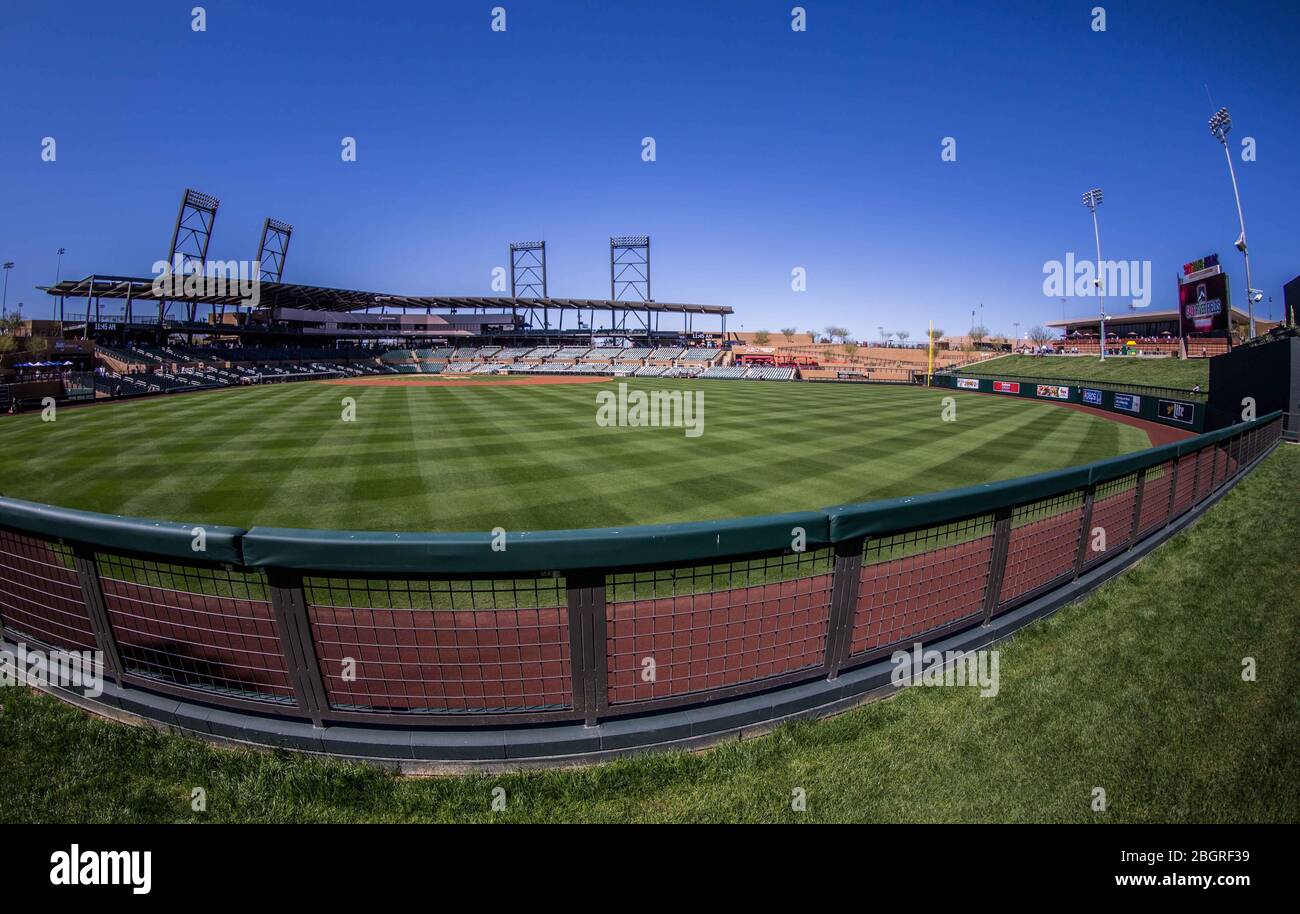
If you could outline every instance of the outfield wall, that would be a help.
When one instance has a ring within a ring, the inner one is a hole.
[[[204,736],[406,764],[467,763],[508,764],[608,755],[649,747],[696,745],[794,716],[829,713],[889,686],[888,660],[897,649],[981,646],[1092,588],[1186,524],[1247,472],[1280,439],[1281,414],[1080,467],[940,493],[758,518],[640,527],[518,533],[409,534],[199,526],[90,513],[0,498],[0,636],[8,649],[99,650],[108,682],[98,698],[52,689],[75,704]]]
[[[935,386],[1060,403],[1073,403],[1162,424],[1189,432],[1201,432],[1206,428],[1206,395],[1178,389],[1055,379],[1040,379],[978,375],[963,375],[958,371],[950,374],[936,374],[933,379]]]

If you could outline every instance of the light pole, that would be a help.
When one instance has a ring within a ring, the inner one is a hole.
[[[1090,210],[1094,226],[1097,260],[1097,275],[1095,282],[1099,290],[1101,298],[1100,319],[1100,360],[1104,361],[1106,357],[1105,306],[1105,291],[1103,279],[1103,269],[1096,211],[1097,206],[1101,204],[1103,197],[1101,189],[1094,188],[1082,195],[1082,202]]]
[[[3,284],[3,292],[0,298],[0,317],[7,317],[7,284],[9,272],[15,265],[13,261],[5,261],[3,264],[4,277]]]
[[[65,253],[65,248],[61,247],[57,249],[58,259],[56,265],[56,286],[60,280],[61,274],[61,263],[62,257]]]
[[[1253,289],[1242,206],[1231,155],[1226,138],[1233,124],[1227,108],[1221,108],[1210,118],[1209,125],[1212,134],[1223,146],[1228,164],[1239,218],[1240,235],[1235,245],[1243,255],[1246,273],[1247,299],[1249,323],[1249,336],[1253,339],[1256,334],[1256,329],[1253,308],[1257,295],[1262,300],[1262,294]],[[1231,313],[1228,317],[1228,328],[1231,335]]]

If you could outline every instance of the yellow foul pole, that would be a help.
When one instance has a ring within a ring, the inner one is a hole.
[[[931,387],[932,383],[934,346],[933,329],[933,321],[929,320],[928,347],[928,357],[927,380],[926,385]]]

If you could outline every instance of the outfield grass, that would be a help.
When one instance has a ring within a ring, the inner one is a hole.
[[[6,495],[90,510],[198,523],[404,530],[546,529],[697,520],[762,514],[924,492],[1024,475],[1148,447],[1146,435],[1133,427],[1047,404],[987,397],[961,397],[956,423],[940,420],[945,391],[920,388],[779,383],[633,381],[631,389],[703,391],[704,432],[692,439],[679,428],[600,428],[596,423],[596,391],[617,387],[612,382],[553,386],[371,387],[300,383],[171,396],[60,411],[52,423],[35,414],[0,419],[0,490]],[[343,397],[356,399],[356,422],[341,421]]]
[[[1208,391],[1209,375],[1209,359],[1110,357],[1104,362],[1094,356],[1051,356],[1009,355],[959,369],[962,374],[993,375],[1044,379],[1080,380],[1137,385],[1179,388],[1189,390],[1197,385]]]
[[[1300,488],[1300,447],[1280,449],[1193,527],[1079,604],[1035,624],[1001,646],[999,694],[982,700],[974,689],[917,688],[825,721],[787,725],[768,736],[700,753],[645,756],[579,770],[431,779],[404,778],[373,768],[277,753],[215,749],[196,741],[97,720],[48,696],[15,689],[0,691],[0,754],[6,769],[0,788],[0,822],[543,821],[688,822],[871,821],[1254,822],[1300,820],[1300,617],[1298,613],[1300,500],[1277,496]],[[206,790],[207,812],[193,813],[189,799],[195,786]],[[796,787],[807,792],[807,812],[792,812],[790,798]],[[507,811],[491,813],[492,789],[506,789]],[[1095,787],[1106,790],[1108,812],[1091,811]],[[1258,681],[1242,681],[1242,661],[1254,658]]]

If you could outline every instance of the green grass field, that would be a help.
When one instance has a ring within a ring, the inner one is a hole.
[[[0,757],[5,760],[0,822],[528,822],[805,822],[810,821],[1295,822],[1300,813],[1300,618],[1295,610],[1300,578],[1294,547],[1300,536],[1300,500],[1277,496],[1300,488],[1300,447],[1282,447],[1192,528],[1089,597],[1001,644],[1000,692],[984,700],[971,688],[915,688],[828,720],[783,726],[771,735],[699,753],[651,755],[578,770],[424,779],[404,778],[373,768],[277,753],[217,749],[197,741],[98,720],[43,694],[0,689]],[[189,801],[194,787],[206,790],[207,812],[193,813]],[[1091,811],[1093,788],[1106,789],[1109,811]],[[506,789],[507,810],[491,813],[492,789]],[[1242,681],[1242,659],[1255,658],[1258,681]],[[793,789],[806,790],[807,812],[791,811]]]
[[[1049,356],[1009,355],[960,369],[961,373],[1033,378],[1080,380],[1125,384],[1179,388],[1189,390],[1197,385],[1208,391],[1209,373],[1209,359],[1196,359],[1112,357],[1103,362],[1094,356]]]
[[[768,383],[632,382],[632,389],[700,390],[704,395],[704,434],[689,439],[680,428],[606,428],[596,425],[596,391],[616,388],[614,382],[552,386],[366,387],[303,382],[63,409],[51,423],[34,414],[0,419],[0,492],[10,496],[89,510],[198,523],[399,530],[516,530],[625,525],[754,515],[939,490],[1069,466],[1150,446],[1145,433],[1126,425],[1047,404],[979,396],[958,396],[957,422],[941,421],[942,399],[953,392],[900,387]],[[356,422],[342,422],[343,397],[356,399]]]

